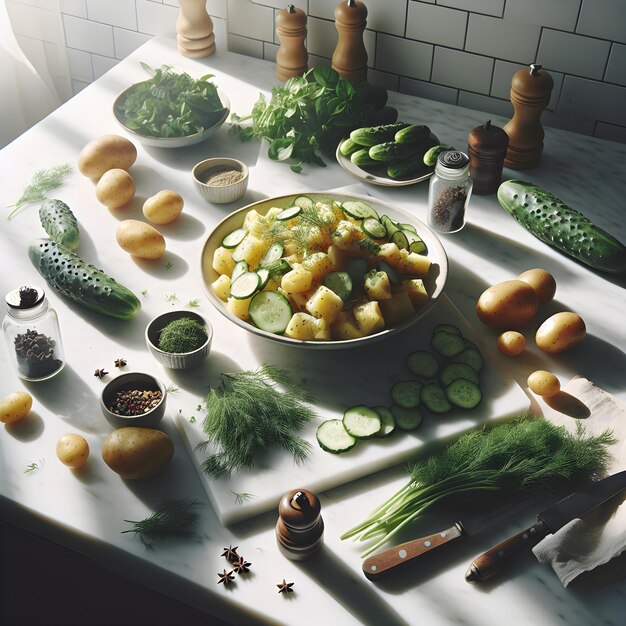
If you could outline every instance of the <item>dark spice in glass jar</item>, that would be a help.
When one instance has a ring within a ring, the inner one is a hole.
[[[148,412],[155,408],[161,402],[163,395],[160,390],[147,390],[131,389],[117,392],[111,405],[108,407],[111,412],[123,416],[137,416]]]
[[[431,218],[434,225],[444,231],[454,231],[460,229],[464,223],[465,205],[467,197],[467,189],[462,186],[444,188],[436,197],[432,211]]]
[[[55,342],[49,337],[32,329],[27,329],[25,333],[21,333],[16,335],[14,342],[19,371],[25,376],[29,378],[40,378],[50,375],[62,366],[62,362],[55,356],[54,347]]]

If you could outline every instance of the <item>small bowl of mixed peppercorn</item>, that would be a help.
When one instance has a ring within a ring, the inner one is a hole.
[[[174,310],[158,315],[148,325],[145,332],[146,343],[151,354],[160,364],[170,369],[183,370],[192,368],[203,362],[209,352],[212,340],[212,326],[201,314],[187,310]]]
[[[156,427],[164,416],[167,392],[164,386],[158,379],[151,375],[139,372],[130,372],[119,375],[108,383],[103,390],[101,396],[101,407],[103,415],[114,428],[119,428],[128,426],[141,427]]]

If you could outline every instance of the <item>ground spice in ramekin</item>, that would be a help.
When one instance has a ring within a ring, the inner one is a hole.
[[[214,167],[201,174],[201,181],[210,186],[223,187],[239,182],[244,177],[243,172],[234,168],[224,167]]]

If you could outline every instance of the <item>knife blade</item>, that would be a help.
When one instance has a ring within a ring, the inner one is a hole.
[[[571,494],[541,512],[537,516],[537,522],[525,530],[502,542],[493,548],[473,560],[465,576],[466,581],[473,584],[483,582],[495,574],[505,563],[509,562],[523,550],[532,547],[549,534],[553,534],[572,520],[581,518],[608,500],[626,490],[626,470],[607,477],[595,483],[586,489]]]
[[[451,527],[432,534],[408,541],[375,554],[363,561],[362,568],[364,575],[370,580],[375,581],[397,567],[433,550],[449,543],[453,540],[463,536],[470,536],[486,530],[491,526],[516,513],[528,507],[528,501],[518,501],[510,502],[487,514],[457,521]]]

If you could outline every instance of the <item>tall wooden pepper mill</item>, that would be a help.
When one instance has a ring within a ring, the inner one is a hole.
[[[542,66],[537,64],[530,64],[530,71],[525,68],[519,70],[513,75],[510,96],[514,109],[514,114],[512,118],[503,128],[509,137],[509,145],[504,165],[513,169],[528,169],[538,164],[543,148],[544,131],[540,121],[540,115],[549,102],[553,85],[553,80],[549,73],[542,70]]]
[[[276,525],[276,534],[278,545],[283,555],[292,560],[303,560],[315,553],[321,546],[323,542],[324,523],[320,514],[321,508],[320,502],[316,495],[305,489],[295,489],[285,494],[281,500],[278,508],[279,518]]]
[[[336,28],[338,32],[338,42],[332,57],[332,68],[338,72],[344,78],[352,82],[367,80],[367,62],[368,58],[364,43],[363,36],[368,12],[366,7],[361,0],[345,0],[336,6],[334,14]]]
[[[473,193],[483,195],[495,193],[500,185],[504,161],[509,143],[508,135],[502,128],[492,125],[490,119],[482,125],[476,127],[468,134],[468,151],[470,162],[470,175],[473,181]]]
[[[276,75],[278,79],[284,81],[291,77],[303,75],[308,70],[308,54],[304,43],[307,33],[307,17],[304,11],[290,4],[287,8],[279,11],[276,18],[276,31],[280,44],[276,57]]]
[[[215,36],[213,32],[213,22],[206,9],[206,0],[179,0],[179,13],[176,24],[178,48],[180,53],[187,57],[198,58],[212,55],[215,51]]]

